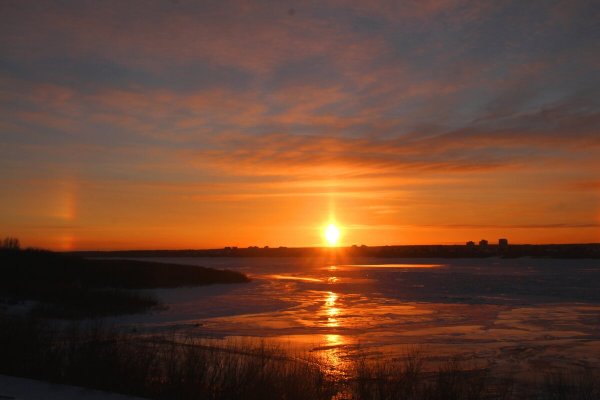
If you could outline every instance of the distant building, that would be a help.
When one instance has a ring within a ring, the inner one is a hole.
[[[484,239],[483,239],[479,241],[479,246],[482,248],[487,248],[488,246],[488,241]]]
[[[508,249],[508,239],[499,239],[498,242],[498,251],[501,253],[505,253]]]

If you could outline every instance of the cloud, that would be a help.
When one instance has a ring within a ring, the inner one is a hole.
[[[593,191],[600,192],[600,181],[580,181],[576,182],[572,182],[567,185],[567,188],[572,190]]]
[[[419,226],[425,228],[428,227],[434,228],[455,229],[527,229],[560,229],[583,228],[596,228],[600,227],[600,223],[552,223],[548,224],[519,224],[513,225],[509,224],[501,225],[479,224],[469,224],[471,225],[459,224],[433,225],[421,225]]]
[[[118,65],[160,73],[170,70],[178,71],[177,65],[191,65],[203,61],[221,67],[229,67],[260,73],[268,72],[282,63],[337,51],[340,35],[345,40],[352,40],[353,33],[349,29],[339,33],[337,25],[328,24],[323,18],[309,18],[300,13],[291,18],[285,5],[268,4],[248,6],[246,2],[215,2],[211,3],[181,2],[177,4],[160,2],[107,2],[91,6],[72,1],[67,7],[54,3],[8,3],[4,5],[5,17],[4,39],[0,44],[14,57],[26,60],[55,57],[57,53],[68,57],[110,60]]]
[[[521,160],[509,153],[500,157],[491,155],[484,152],[463,150],[459,153],[451,154],[439,146],[423,152],[421,143],[405,143],[400,140],[372,140],[272,134],[239,140],[222,150],[210,150],[194,152],[187,152],[197,166],[225,169],[228,173],[244,175],[264,175],[344,177],[414,172],[441,171],[451,172],[487,170],[509,166]]]
[[[600,145],[600,138],[597,130],[600,125],[600,112],[593,107],[583,107],[594,103],[591,98],[583,102],[581,96],[531,113],[504,116],[476,122],[471,126],[459,130],[430,135],[413,134],[396,138],[356,138],[310,135],[273,134],[254,136],[241,135],[233,140],[224,142],[221,149],[192,152],[198,163],[226,168],[230,173],[249,174],[303,174],[348,175],[386,173],[396,173],[409,171],[439,171],[454,172],[512,168],[547,163],[562,159],[572,162],[580,155],[588,154]]]
[[[435,218],[466,224],[481,219],[484,226],[495,226],[495,215],[514,210],[506,229],[540,229],[552,213],[562,214],[573,229],[588,229],[579,221],[596,220],[597,188],[600,115],[596,21],[592,2],[487,2],[464,0],[294,2],[290,3],[231,1],[159,1],[49,2],[7,0],[0,3],[0,167],[29,189],[10,193],[9,205],[25,204],[42,182],[76,181],[82,196],[80,217],[89,205],[101,217],[109,214],[95,203],[97,197],[113,204],[128,203],[114,212],[124,220],[128,211],[143,219],[143,209],[127,202],[127,196],[176,214],[182,210],[216,219],[219,207],[245,207],[275,214],[278,207],[304,221],[299,205],[336,198],[358,226],[368,219],[378,226],[427,225]],[[260,225],[247,210],[241,217],[250,225]],[[476,208],[468,222],[462,206]],[[0,217],[13,220],[5,211]]]

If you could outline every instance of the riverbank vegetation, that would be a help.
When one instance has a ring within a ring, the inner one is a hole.
[[[392,399],[421,400],[505,400],[520,399],[543,400],[589,400],[599,398],[600,390],[598,370],[586,369],[571,371],[558,370],[545,373],[536,382],[525,384],[510,377],[499,377],[486,368],[471,369],[452,359],[434,371],[425,369],[422,356],[416,352],[410,352],[402,359],[381,361],[358,357],[352,363],[351,369],[344,374],[332,374],[325,358],[320,358],[318,353],[294,355],[287,349],[269,345],[264,342],[216,344],[212,341],[172,335],[144,335],[111,329],[98,323],[52,325],[46,320],[0,314],[0,373],[80,386],[155,399],[291,399],[381,400]]]
[[[137,289],[171,288],[185,286],[195,286],[222,283],[242,283],[250,281],[244,274],[238,272],[184,265],[125,260],[88,259],[78,256],[33,249],[23,250],[5,247],[0,250],[0,301],[11,304],[26,302],[34,302],[29,311],[35,315],[56,318],[84,318],[144,312],[160,306],[159,302],[151,295],[138,292]]]

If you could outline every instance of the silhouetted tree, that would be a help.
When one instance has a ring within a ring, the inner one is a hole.
[[[20,243],[18,238],[12,237],[8,237],[4,238],[1,244],[1,248],[6,249],[16,250],[20,249]]]

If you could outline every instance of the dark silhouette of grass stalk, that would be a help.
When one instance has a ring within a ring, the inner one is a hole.
[[[556,370],[545,374],[537,385],[527,386],[509,378],[495,376],[491,370],[469,368],[456,360],[450,360],[433,371],[423,368],[425,358],[419,350],[411,350],[402,358],[395,360],[356,358],[353,369],[343,376],[330,374],[322,358],[312,355],[292,356],[288,349],[271,345],[264,341],[248,341],[215,345],[215,341],[170,335],[146,335],[125,333],[96,322],[54,326],[46,321],[29,317],[6,316],[0,313],[0,373],[75,385],[156,399],[324,399],[384,400],[391,399],[420,400],[497,400],[520,399],[545,400],[588,400],[600,398],[598,372],[590,368],[579,370]]]

